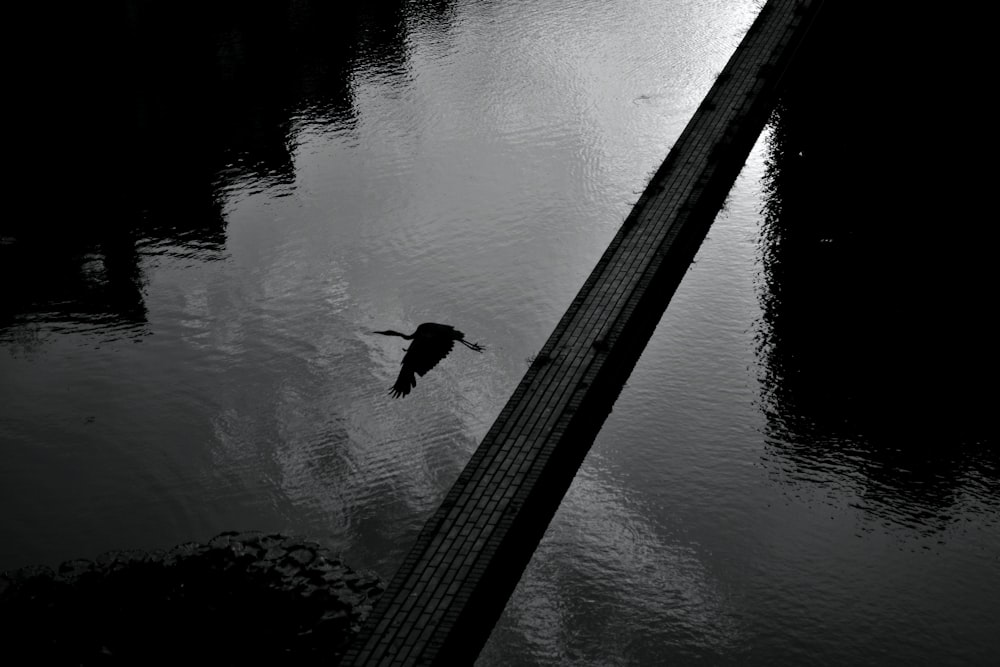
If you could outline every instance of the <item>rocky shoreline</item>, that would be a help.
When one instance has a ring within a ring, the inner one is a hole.
[[[4,664],[177,664],[208,661],[217,664],[284,664],[290,660],[336,664],[385,586],[375,573],[354,571],[317,543],[279,534],[224,532],[206,543],[185,543],[165,552],[111,551],[93,560],[66,561],[56,570],[46,567],[29,567],[0,574],[0,629],[7,638],[3,643]]]

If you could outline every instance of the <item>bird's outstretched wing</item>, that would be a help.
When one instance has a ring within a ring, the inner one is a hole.
[[[416,375],[422,376],[434,367],[451,352],[454,346],[454,341],[450,339],[428,337],[413,339],[401,363],[402,367],[397,380],[389,392],[396,398],[407,395],[416,385]]]
[[[433,368],[451,352],[454,346],[454,340],[442,338],[416,339],[410,346],[402,362],[404,369],[408,366],[416,373],[421,376]]]
[[[416,381],[413,371],[404,367],[400,372],[395,383],[389,390],[389,394],[396,398],[408,395],[411,389],[415,387]]]

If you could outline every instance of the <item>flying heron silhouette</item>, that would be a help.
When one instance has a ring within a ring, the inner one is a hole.
[[[413,333],[409,335],[392,330],[376,331],[372,333],[390,336],[396,336],[412,341],[408,348],[404,348],[405,354],[401,363],[402,368],[395,383],[388,391],[395,398],[408,395],[412,388],[416,386],[415,374],[422,376],[434,367],[451,352],[456,341],[473,351],[482,352],[484,348],[480,345],[466,341],[462,332],[449,325],[434,323],[421,323]]]

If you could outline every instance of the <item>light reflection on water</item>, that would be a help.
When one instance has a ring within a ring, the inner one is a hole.
[[[756,2],[600,3],[552,0],[532,3],[383,3],[376,9],[337,9],[302,2],[253,21],[252,13],[193,38],[212,45],[211,68],[186,51],[167,63],[140,52],[145,83],[111,97],[110,131],[90,155],[94,163],[68,186],[54,175],[34,201],[55,201],[45,223],[0,233],[5,283],[18,285],[0,312],[0,457],[0,567],[57,562],[114,548],[158,548],[232,529],[286,530],[310,535],[388,577],[473,450],[713,79],[751,19]],[[937,649],[942,658],[990,656],[989,601],[997,589],[997,466],[987,447],[954,458],[871,455],[868,420],[854,431],[833,424],[841,409],[816,409],[832,396],[795,332],[790,286],[810,275],[780,273],[790,262],[778,251],[794,231],[771,225],[765,211],[768,141],[761,141],[582,469],[480,660],[480,664],[657,664],[667,660],[727,663],[907,661]],[[402,341],[370,335],[375,328],[412,329],[428,319],[452,323],[488,348],[481,356],[457,350],[400,402],[385,396],[398,370]],[[74,213],[80,201],[99,202],[101,222]]]

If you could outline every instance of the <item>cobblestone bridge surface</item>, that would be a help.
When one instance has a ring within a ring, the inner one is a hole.
[[[823,4],[822,0],[769,0],[761,12],[523,378],[476,452],[423,530],[345,656],[343,665],[471,664],[487,638],[579,466],[709,228],[773,108],[781,81]]]

